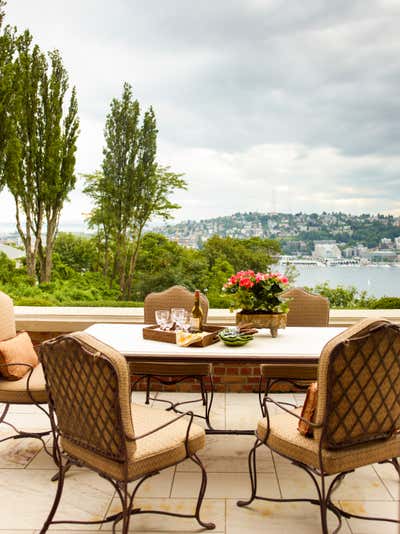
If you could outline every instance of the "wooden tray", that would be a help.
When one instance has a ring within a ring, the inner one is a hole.
[[[159,330],[159,326],[155,325],[154,326],[144,327],[143,330],[143,338],[146,339],[176,344],[176,331],[165,331]],[[218,332],[224,328],[219,326],[213,325],[203,325],[203,331],[208,333],[200,340],[188,346],[191,347],[204,347],[210,345],[219,341]]]

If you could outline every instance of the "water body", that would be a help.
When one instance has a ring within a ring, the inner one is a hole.
[[[339,285],[345,286],[354,286],[358,289],[367,291],[370,296],[380,297],[385,296],[400,297],[400,267],[396,266],[380,266],[376,265],[356,266],[340,266],[322,267],[314,265],[295,265],[299,275],[295,282],[296,286],[305,286],[312,287],[323,282],[327,281],[331,287],[335,287]]]
[[[400,266],[377,266],[373,265],[361,266],[342,266],[322,267],[315,265],[295,265],[299,275],[295,282],[297,286],[305,286],[312,287],[316,285],[327,281],[331,287],[335,287],[339,285],[345,286],[354,286],[359,290],[365,290],[371,296],[379,297],[384,296],[400,297]],[[88,233],[88,229],[84,223],[60,223],[60,231],[78,233]],[[16,232],[15,223],[7,222],[0,222],[0,236],[6,234]],[[283,266],[273,267],[282,273],[284,269]]]

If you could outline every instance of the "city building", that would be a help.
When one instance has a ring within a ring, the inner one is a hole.
[[[313,258],[318,259],[324,260],[331,259],[339,259],[343,256],[341,252],[335,241],[328,240],[330,241],[314,241],[314,249],[312,253]]]

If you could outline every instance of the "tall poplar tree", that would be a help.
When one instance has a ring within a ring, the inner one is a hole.
[[[12,96],[13,72],[13,60],[15,49],[15,30],[7,26],[3,29],[4,12],[5,2],[0,0],[0,190],[3,188],[5,179],[4,174],[4,170],[6,163],[6,148],[9,140],[10,128],[10,109]]]
[[[13,73],[12,100],[10,108],[10,129],[8,135],[5,158],[4,179],[15,200],[17,228],[25,248],[28,274],[35,277],[39,264],[39,281],[50,281],[52,264],[51,258],[61,210],[69,192],[73,189],[76,179],[74,172],[76,144],[79,124],[77,113],[77,103],[75,89],[72,90],[68,109],[64,117],[63,105],[68,87],[68,76],[58,51],[48,53],[49,63],[37,45],[32,46],[32,36],[26,31],[16,39],[16,56],[13,63]],[[45,229],[45,242],[42,242],[42,234]]]
[[[125,82],[121,100],[112,99],[111,108],[106,120],[105,133],[105,145],[102,172],[87,176],[87,186],[85,190],[94,200],[94,208],[89,223],[97,228],[103,244],[105,272],[109,273],[111,283],[117,280],[124,298],[130,298],[136,263],[145,224],[154,216],[169,218],[172,210],[180,207],[172,202],[168,198],[176,189],[185,188],[186,184],[180,175],[171,172],[166,168],[160,167],[156,161],[156,150],[157,131],[155,115],[152,107],[146,112],[140,127],[140,107],[138,101],[134,100],[131,86]],[[111,257],[113,257],[113,265],[108,268]]]

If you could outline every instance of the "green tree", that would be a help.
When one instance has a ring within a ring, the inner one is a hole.
[[[7,26],[2,30],[3,25],[5,1],[0,0],[0,191],[4,185],[4,172],[6,161],[7,146],[9,142],[11,125],[10,120],[10,110],[13,93],[13,77],[14,69],[13,60],[15,49],[15,30]]]
[[[339,285],[335,287],[330,287],[328,282],[316,285],[314,288],[304,288],[310,291],[324,296],[329,299],[331,307],[338,308],[373,308],[376,301],[374,297],[369,296],[366,291],[360,291],[354,286],[346,286]]]
[[[253,269],[251,270],[262,272],[266,271],[280,251],[279,243],[275,240],[256,237],[246,239],[230,238],[232,237],[223,238],[216,235],[208,239],[204,246],[204,253],[208,260],[210,270],[218,259],[223,259],[231,264],[235,271]]]
[[[37,45],[32,46],[32,35],[27,31],[16,39],[16,57],[13,63],[12,99],[9,110],[11,124],[6,149],[6,163],[4,171],[4,180],[15,199],[17,228],[25,248],[28,275],[36,276],[38,260],[40,269],[39,280],[48,282],[51,276],[52,254],[61,211],[68,194],[74,186],[76,178],[74,172],[76,144],[78,133],[77,103],[75,89],[72,90],[68,109],[64,117],[63,105],[68,87],[68,76],[58,51],[49,52],[49,64]],[[46,238],[42,244],[42,233],[45,228]]]
[[[58,254],[60,261],[64,264],[69,266],[76,272],[86,272],[95,270],[95,268],[97,261],[97,244],[94,238],[84,237],[62,232],[57,235],[54,246],[54,253]]]
[[[132,88],[125,82],[121,100],[112,99],[111,108],[106,120],[104,157],[101,172],[86,176],[87,184],[85,191],[94,200],[94,207],[89,223],[98,230],[98,239],[103,248],[104,272],[109,274],[111,284],[117,279],[124,297],[130,299],[135,270],[144,227],[152,217],[156,216],[167,220],[171,215],[171,211],[180,207],[169,200],[169,196],[177,189],[185,187],[185,183],[178,174],[170,172],[168,168],[162,167],[156,163],[156,147],[157,132],[155,116],[152,108],[145,112],[141,127],[139,123],[140,115],[140,107],[138,101],[133,99]],[[111,269],[111,256],[113,265]]]

